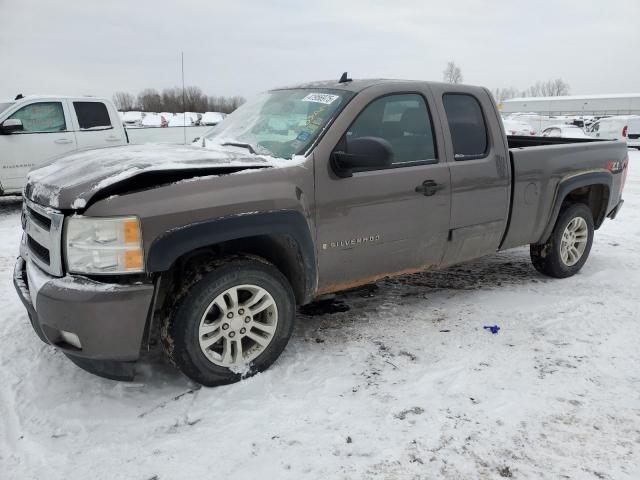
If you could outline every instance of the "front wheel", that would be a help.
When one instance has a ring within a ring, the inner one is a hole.
[[[285,347],[293,331],[295,312],[295,301],[292,289],[285,277],[272,265],[259,259],[241,258],[224,262],[193,284],[181,298],[177,299],[173,312],[165,323],[162,336],[165,349],[173,363],[189,378],[206,386],[214,386],[232,383],[266,369],[277,359]]]
[[[557,278],[565,278],[573,275],[579,271],[587,260],[592,244],[594,233],[593,219],[591,210],[585,204],[573,204],[562,211],[550,236],[546,243],[530,246],[530,257],[535,268],[545,275]]]

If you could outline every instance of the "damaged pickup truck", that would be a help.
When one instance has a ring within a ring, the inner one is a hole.
[[[542,274],[558,278],[574,275],[586,262],[596,229],[619,212],[628,161],[625,142],[506,136],[490,91],[481,87],[398,80],[352,80],[343,79],[272,90],[247,103],[191,146],[133,145],[74,153],[30,173],[24,193],[22,244],[13,279],[37,335],[85,369],[114,379],[132,378],[136,360],[155,335],[159,335],[172,362],[188,377],[206,386],[225,384],[268,368],[284,350],[294,328],[296,307],[325,295],[395,275],[440,268],[518,246],[529,245],[532,264]]]

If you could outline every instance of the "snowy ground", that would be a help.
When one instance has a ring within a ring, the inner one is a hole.
[[[530,266],[527,249],[514,250],[444,271],[380,282],[377,286],[340,296],[337,303],[300,314],[298,329],[281,359],[267,372],[233,386],[199,390],[158,358],[144,363],[138,383],[116,383],[84,373],[34,335],[13,289],[10,278],[20,234],[18,201],[0,199],[0,479],[198,479],[202,478],[331,479],[476,479],[511,478],[520,479],[640,479],[640,203],[640,152],[630,152],[631,171],[625,192],[626,205],[617,221],[608,221],[597,234],[591,257],[579,275],[562,281],[543,278]],[[482,327],[497,323],[502,329],[494,336]]]

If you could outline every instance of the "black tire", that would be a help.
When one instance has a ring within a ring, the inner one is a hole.
[[[263,260],[250,257],[235,257],[231,259],[219,261],[214,268],[192,284],[175,302],[171,313],[165,321],[161,335],[165,349],[171,361],[189,378],[205,386],[215,386],[233,383],[262,371],[272,365],[283,351],[293,332],[295,313],[295,299],[291,286],[279,270],[271,264]],[[237,372],[216,364],[209,360],[200,347],[198,333],[200,321],[207,308],[214,299],[231,287],[244,284],[256,285],[267,290],[275,302],[278,316],[276,328],[271,341],[243,372]]]
[[[556,224],[547,242],[543,244],[534,245],[530,245],[530,256],[534,267],[540,272],[545,275],[556,278],[564,278],[569,277],[577,273],[582,267],[588,258],[592,244],[594,235],[594,224],[591,210],[584,204],[579,203],[570,205],[561,211],[556,222]],[[574,265],[568,266],[562,259],[560,251],[560,247],[563,233],[570,222],[577,217],[581,217],[586,221],[588,235],[585,249],[580,258]]]

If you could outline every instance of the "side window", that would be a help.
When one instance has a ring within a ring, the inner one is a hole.
[[[477,99],[471,95],[465,94],[452,93],[443,95],[443,102],[453,143],[454,153],[455,160],[470,160],[484,157],[488,152],[488,134],[484,118],[481,107]]]
[[[382,138],[390,143],[394,155],[393,164],[402,164],[414,162],[433,161],[437,159],[435,144],[430,114],[423,97],[417,94],[398,94],[379,98],[370,103],[359,115],[346,133],[342,143],[348,152],[349,141],[356,138],[370,136]]]
[[[22,133],[35,132],[57,132],[66,130],[66,125],[63,107],[60,102],[41,102],[28,105],[15,112],[10,118],[21,120],[23,125]]]
[[[74,107],[78,121],[80,130],[103,128],[106,129],[112,126],[107,108],[102,102],[73,102]]]

